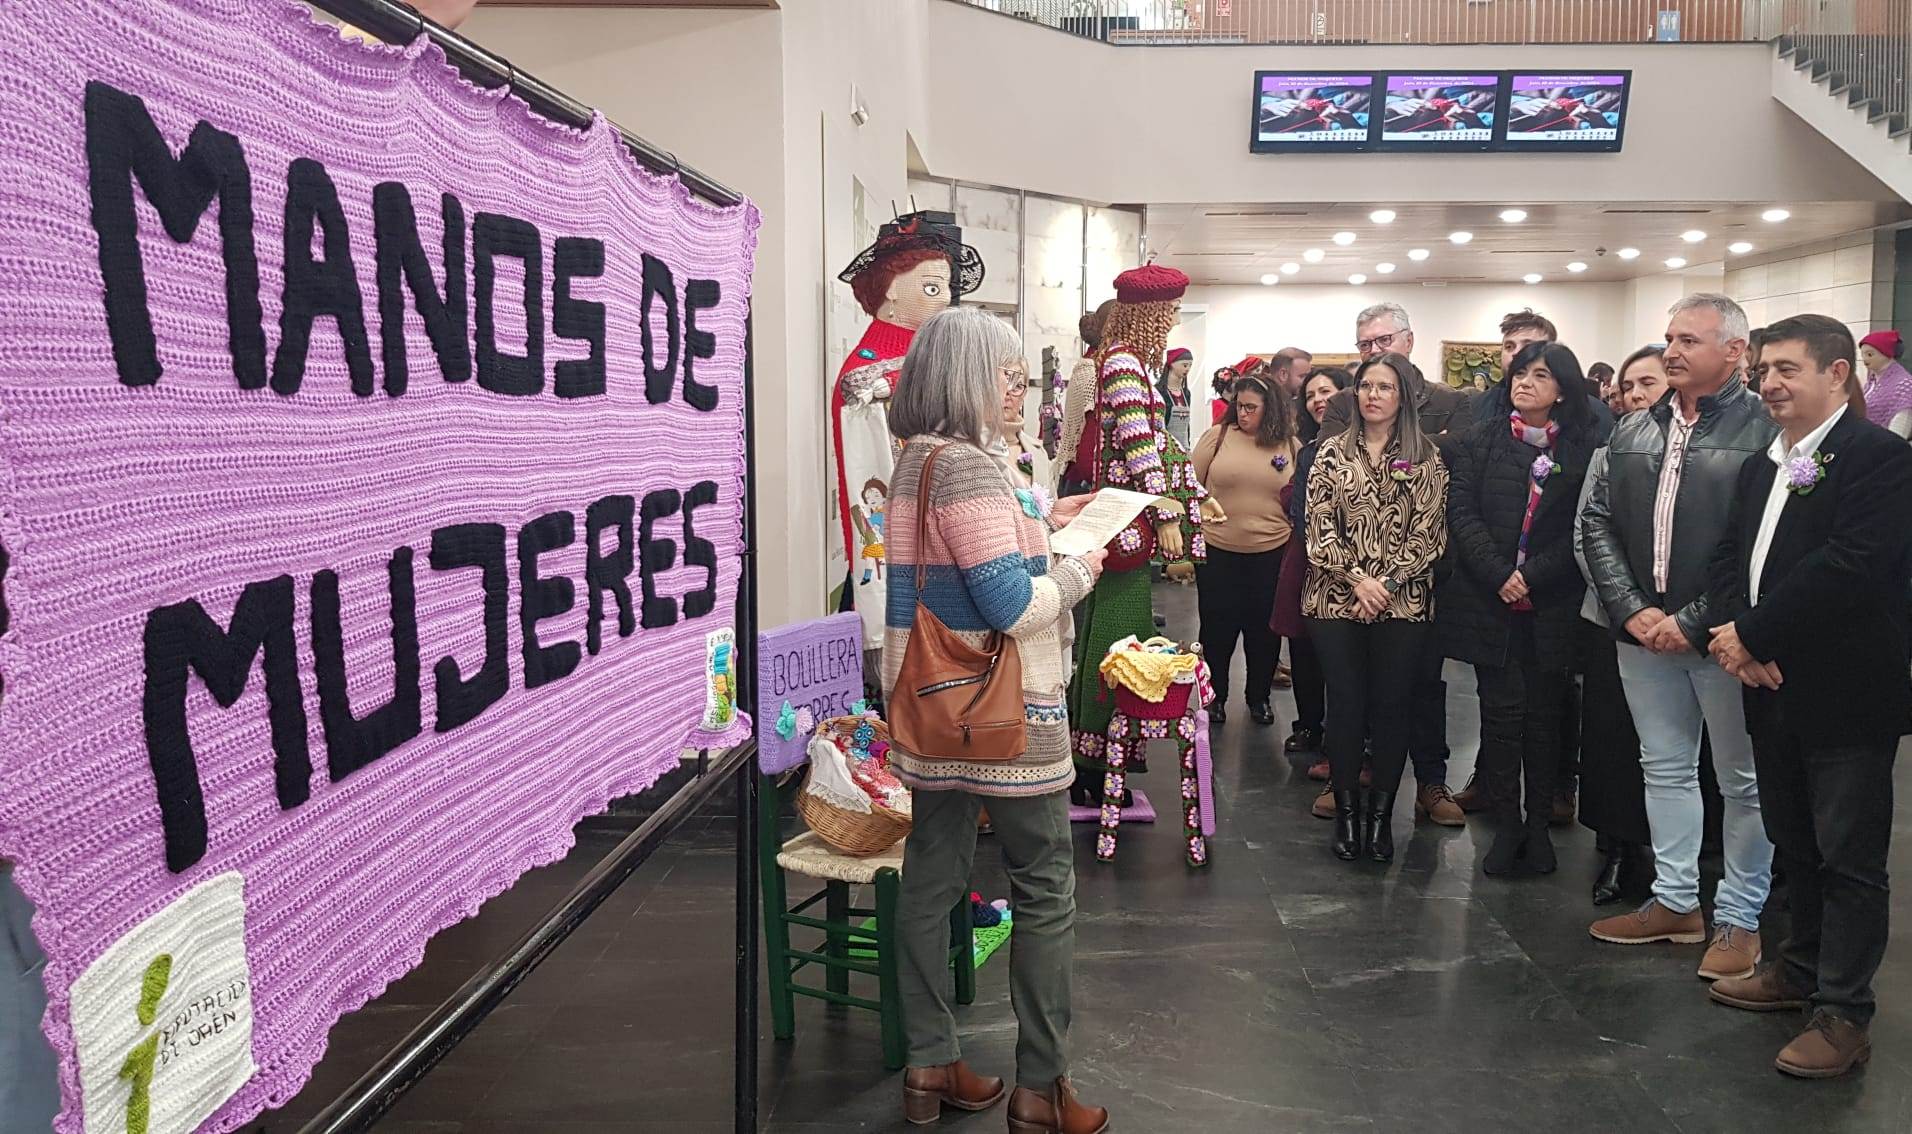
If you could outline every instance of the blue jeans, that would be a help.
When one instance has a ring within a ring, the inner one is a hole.
[[[50,1130],[59,1105],[56,1061],[40,1027],[46,1003],[42,975],[45,959],[30,928],[32,908],[11,880],[11,865],[0,861],[0,1134],[25,1134]]]
[[[1705,822],[1697,771],[1703,727],[1711,742],[1713,764],[1723,800],[1724,875],[1715,896],[1714,921],[1756,932],[1770,886],[1773,849],[1764,829],[1751,742],[1745,724],[1741,684],[1705,656],[1693,653],[1660,656],[1628,642],[1618,645],[1618,667],[1639,738],[1646,808],[1657,864],[1653,893],[1663,905],[1682,915],[1699,909],[1699,857]]]

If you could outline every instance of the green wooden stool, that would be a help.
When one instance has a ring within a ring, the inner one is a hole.
[[[781,814],[803,783],[802,768],[779,777],[762,775],[759,794],[761,866],[770,1003],[774,1036],[786,1040],[795,1037],[795,997],[802,994],[835,1005],[875,1011],[880,1016],[885,1067],[893,1070],[905,1067],[907,1052],[899,992],[899,952],[894,938],[902,864],[902,843],[877,856],[859,857],[838,853],[807,829],[787,842],[782,837]],[[955,972],[955,1002],[971,1004],[975,997],[973,932],[967,896],[953,908],[950,919],[951,962]],[[823,881],[823,887],[791,908],[785,873]],[[849,991],[852,973],[877,978],[877,999],[854,995]],[[792,926],[822,933],[822,942],[813,949],[794,948],[791,942]],[[871,886],[874,891],[874,909],[851,905],[852,885]],[[812,964],[824,968],[823,986],[799,984],[797,974]],[[874,951],[874,958],[850,955],[853,941],[862,955]],[[860,920],[874,916],[875,928],[862,928]],[[817,904],[823,904],[822,918],[814,916]]]

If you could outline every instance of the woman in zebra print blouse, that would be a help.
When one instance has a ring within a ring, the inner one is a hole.
[[[1323,439],[1306,487],[1306,539],[1309,574],[1303,594],[1303,611],[1324,672],[1328,695],[1327,747],[1336,812],[1333,852],[1344,861],[1364,855],[1381,863],[1393,858],[1391,816],[1407,756],[1409,701],[1416,665],[1432,627],[1434,567],[1446,544],[1445,509],[1448,475],[1434,442],[1422,435],[1415,398],[1403,394],[1411,362],[1391,352],[1364,363],[1355,379],[1357,411],[1344,433]],[[1371,751],[1372,786],[1363,800],[1358,782],[1365,741]]]

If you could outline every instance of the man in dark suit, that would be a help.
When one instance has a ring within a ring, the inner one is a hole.
[[[1871,984],[1888,942],[1887,858],[1893,814],[1893,759],[1912,706],[1908,675],[1908,576],[1912,571],[1912,446],[1866,420],[1850,333],[1842,323],[1823,315],[1800,315],[1768,327],[1760,359],[1766,373],[1759,393],[1782,432],[1765,454],[1747,458],[1738,476],[1729,523],[1710,568],[1711,656],[1745,685],[1745,715],[1753,743],[1764,824],[1790,889],[1791,927],[1777,963],[1763,964],[1753,975],[1714,983],[1712,999],[1754,1012],[1811,1008],[1811,1023],[1775,1059],[1778,1070],[1804,1079],[1841,1076],[1870,1058],[1868,1027],[1875,1008]]]

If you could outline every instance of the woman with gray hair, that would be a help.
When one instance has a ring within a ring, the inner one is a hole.
[[[1009,1106],[1009,1129],[1024,1134],[1101,1130],[1107,1113],[1078,1103],[1069,1085],[1066,1049],[1074,942],[1074,873],[1066,791],[1073,779],[1060,631],[1071,610],[1095,585],[1105,552],[1051,561],[1049,534],[1080,512],[1087,495],[1057,504],[1040,487],[1019,487],[1002,427],[1004,399],[1026,372],[1020,341],[1003,322],[978,309],[958,308],[936,315],[917,330],[890,406],[889,429],[904,445],[894,470],[887,528],[892,576],[884,645],[883,686],[887,704],[914,692],[895,688],[920,604],[965,643],[986,651],[997,634],[1017,642],[1022,666],[1026,750],[1008,760],[958,761],[891,747],[892,769],[915,793],[899,902],[900,984],[909,1051],[904,1087],[905,1116],[913,1123],[935,1122],[945,1104],[969,1112],[992,1108],[1004,1095],[1003,1081],[974,1074],[962,1060],[949,1000],[948,915],[968,888],[980,809],[986,799],[1011,883],[1017,930],[1009,961],[1012,1001],[1018,1018],[1017,1087]]]

